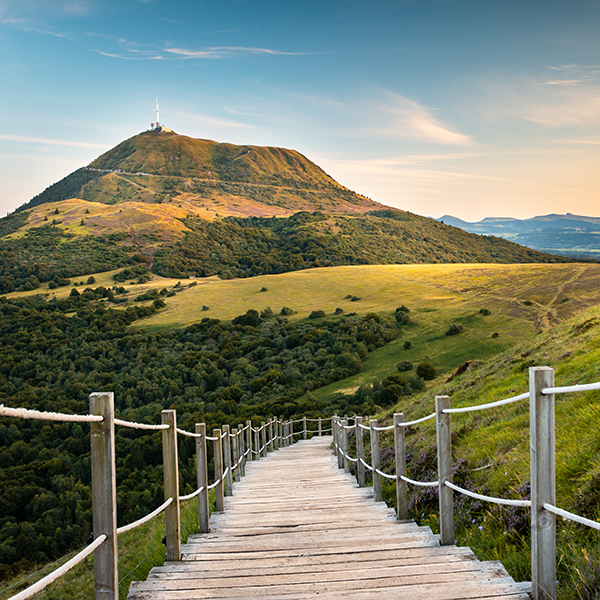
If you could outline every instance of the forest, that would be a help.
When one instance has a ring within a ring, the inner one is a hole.
[[[339,411],[372,414],[378,410],[375,400],[387,405],[423,386],[423,379],[416,374],[380,384],[387,393],[361,399],[341,396],[318,402],[305,392],[358,372],[369,352],[395,338],[408,319],[385,318],[373,313],[363,316],[341,314],[290,322],[277,311],[248,311],[228,324],[208,317],[184,329],[154,333],[133,330],[127,326],[165,306],[161,296],[148,305],[135,304],[121,311],[106,307],[99,298],[119,295],[120,289],[90,288],[61,300],[33,296],[27,299],[0,299],[0,392],[4,405],[81,414],[87,413],[89,393],[113,390],[118,418],[158,424],[162,409],[176,408],[179,426],[192,431],[196,422],[206,422],[209,430],[226,422],[234,427],[250,418],[256,424],[270,417],[327,416]],[[83,544],[91,532],[89,426],[0,418],[0,574],[5,577],[32,564],[47,561]],[[127,429],[117,428],[118,524],[134,521],[162,503],[161,434],[148,435]],[[194,447],[187,437],[180,442],[182,493],[193,491],[195,482]]]

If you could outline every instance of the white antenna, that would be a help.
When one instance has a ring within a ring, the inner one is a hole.
[[[156,99],[156,124],[158,127],[159,123],[159,114],[158,99]]]

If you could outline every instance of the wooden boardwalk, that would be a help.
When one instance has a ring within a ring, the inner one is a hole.
[[[442,600],[479,599],[528,600],[529,596],[507,574],[502,565],[496,562],[479,562],[469,548],[443,547],[428,528],[419,527],[413,522],[397,522],[393,511],[373,500],[371,488],[359,488],[352,477],[339,470],[330,449],[331,437],[316,437],[276,451],[258,462],[247,463],[246,477],[234,487],[234,495],[226,498],[225,512],[211,515],[211,533],[192,536],[182,548],[183,560],[152,569],[146,582],[131,583],[128,600],[206,599],[217,598],[288,600],[315,598],[340,599],[379,599]]]

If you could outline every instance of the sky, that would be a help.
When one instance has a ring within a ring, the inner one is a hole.
[[[181,134],[223,142],[284,147],[300,151],[346,187],[384,204],[434,218],[448,214],[473,222],[492,215],[527,218],[552,212],[600,216],[600,0],[302,0],[210,0],[0,0],[0,215],[11,212],[50,185],[126,139],[148,129],[155,116],[155,98],[159,99],[161,123]]]

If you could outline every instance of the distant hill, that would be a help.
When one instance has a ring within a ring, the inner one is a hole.
[[[546,252],[576,257],[600,258],[600,218],[568,214],[553,214],[545,215],[523,220],[513,218],[489,217],[474,223],[464,221],[450,215],[446,215],[437,220],[468,232],[483,235],[492,235],[504,238],[525,246]]]
[[[87,166],[79,169],[45,190],[19,209],[23,210],[44,204],[74,198],[111,205],[131,201],[152,204],[194,205],[195,210],[202,218],[212,219],[218,216],[286,216],[302,210],[359,213],[383,207],[381,205],[355,193],[339,184],[319,167],[297,151],[272,147],[242,146],[192,138],[174,133],[159,133],[148,130],[121,143],[95,160]]]
[[[194,139],[174,133],[145,132],[126,140],[91,163],[54,184],[5,219],[0,219],[0,293],[37,289],[40,283],[53,281],[60,286],[71,278],[127,266],[169,277],[246,277],[326,266],[366,264],[562,262],[569,259],[544,254],[498,238],[482,238],[434,220],[384,206],[346,189],[297,151],[271,147],[241,146]]]

